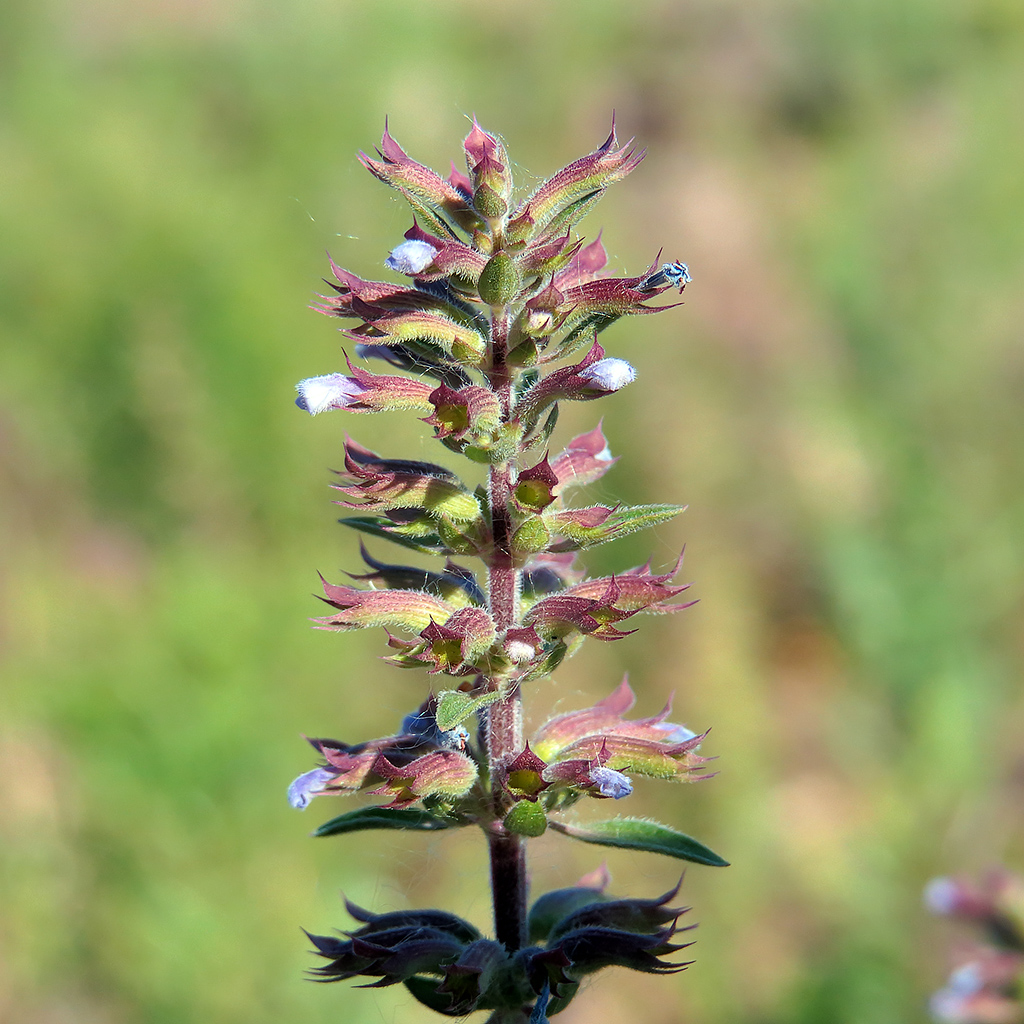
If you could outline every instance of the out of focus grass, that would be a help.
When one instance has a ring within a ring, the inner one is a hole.
[[[308,841],[305,833],[335,808],[290,812],[282,789],[310,761],[299,732],[358,738],[387,732],[424,691],[423,679],[380,667],[378,638],[310,632],[316,574],[355,567],[355,542],[336,528],[324,485],[346,429],[389,454],[438,457],[402,418],[307,419],[289,403],[294,380],[340,367],[333,325],[303,309],[325,268],[324,252],[370,276],[408,223],[404,209],[354,163],[384,124],[417,156],[444,168],[473,113],[506,138],[527,185],[602,139],[610,114],[651,153],[594,217],[619,268],[637,272],[662,244],[695,273],[684,309],[615,326],[606,345],[638,365],[641,381],[615,401],[566,411],[563,438],[601,414],[620,463],[599,489],[602,498],[691,502],[684,520],[592,556],[595,571],[670,559],[685,539],[700,606],[610,648],[587,649],[534,698],[538,709],[602,695],[627,668],[651,712],[675,689],[679,718],[705,728],[722,773],[698,788],[644,787],[635,806],[696,833],[735,862],[729,870],[691,869],[684,889],[701,924],[694,968],[672,980],[603,976],[564,1019],[885,1024],[923,1019],[923,997],[943,973],[942,937],[918,907],[929,874],[1024,857],[1021,668],[1024,336],[1024,14],[1013,0],[779,0],[432,2],[9,0],[0,11],[0,474],[2,701],[0,712],[0,1019],[12,1024],[427,1020],[403,994],[310,986],[300,927],[343,926],[338,890],[379,908],[440,903],[486,924],[488,911],[481,843],[472,835]],[[533,844],[536,885],[564,884],[595,865],[594,851],[552,837]],[[673,865],[625,854],[609,858],[619,891],[646,895],[672,884]]]

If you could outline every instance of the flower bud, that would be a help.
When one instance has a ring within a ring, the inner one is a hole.
[[[593,795],[618,799],[629,794],[631,785],[622,772],[680,781],[699,781],[698,773],[707,760],[695,754],[704,736],[694,736],[689,730],[666,721],[671,710],[670,705],[651,718],[632,720],[623,717],[636,700],[626,679],[610,696],[592,707],[559,715],[543,724],[532,739],[532,750],[550,766],[545,770],[545,779],[552,782],[558,779],[589,787]],[[686,741],[675,738],[683,734],[691,736]]]
[[[551,223],[575,223],[589,207],[587,200],[594,201],[602,195],[608,185],[624,177],[638,165],[645,153],[634,149],[630,142],[618,149],[613,123],[611,134],[596,151],[569,164],[540,186],[515,212],[510,226],[526,236]]]
[[[517,640],[506,641],[505,647],[505,651],[510,660],[517,664],[521,664],[529,661],[535,656],[536,652],[534,646],[528,643]]]
[[[523,799],[514,804],[505,816],[503,824],[508,831],[514,834],[530,837],[536,837],[541,835],[547,830],[547,819],[543,809],[539,803],[527,799]]]
[[[443,625],[432,620],[419,634],[426,645],[418,659],[434,664],[434,671],[445,671],[451,674],[464,674],[473,667],[473,663],[485,653],[495,638],[494,623],[489,614],[480,607],[464,607],[452,614]]]
[[[661,722],[653,725],[653,728],[664,733],[664,741],[673,744],[685,743],[695,738],[698,734],[684,725],[668,722]],[[699,749],[694,746],[694,750]]]
[[[977,881],[960,877],[940,877],[932,879],[925,888],[924,897],[926,906],[934,913],[968,920],[985,921],[999,917],[1007,910],[1005,895],[1019,888],[1009,874],[1001,871],[995,871]]]
[[[533,799],[548,786],[542,777],[542,773],[546,767],[545,762],[536,756],[527,744],[526,748],[507,765],[505,771],[505,787],[516,796]]]
[[[451,438],[458,441],[471,435],[490,436],[500,425],[500,404],[495,394],[486,388],[474,384],[458,390],[442,385],[432,391],[428,398],[434,414],[423,421],[435,427],[435,435],[440,439]]]
[[[463,142],[468,168],[472,176],[473,194],[473,205],[477,212],[489,219],[496,219],[504,216],[508,209],[507,200],[510,194],[512,183],[508,167],[509,161],[502,144],[497,137],[481,129],[474,118],[472,130]]]
[[[488,261],[480,275],[478,286],[480,298],[491,306],[500,306],[508,304],[516,297],[522,285],[521,276],[514,260],[504,251],[497,253]]]
[[[474,192],[474,208],[483,216],[490,219],[496,219],[504,216],[508,209],[507,201],[496,191],[483,181]]]
[[[527,309],[525,320],[522,325],[523,332],[527,335],[536,338],[545,338],[556,329],[556,324],[554,314],[548,310]]]
[[[455,610],[454,606],[422,591],[393,589],[363,590],[347,586],[330,584],[321,577],[324,593],[323,601],[338,610],[335,614],[314,619],[324,629],[343,630],[383,626],[400,628],[409,632],[419,632],[435,621],[443,622],[449,619]]]
[[[440,227],[444,218],[449,217],[464,228],[470,228],[478,222],[478,218],[469,208],[465,195],[453,184],[444,180],[436,172],[412,160],[390,135],[386,124],[377,160],[360,152],[360,162],[377,178],[399,191],[421,215]]]
[[[428,410],[432,407],[429,398],[433,387],[429,383],[408,377],[378,375],[353,366],[349,363],[352,376],[337,373],[305,379],[295,386],[299,394],[295,405],[313,415],[332,409],[338,409],[356,412],[373,412],[397,410]]]
[[[660,896],[650,899],[609,899],[600,891],[589,890],[593,894],[590,900],[577,900],[574,906],[568,906],[565,913],[550,928],[547,937],[550,944],[561,936],[583,928],[619,929],[635,933],[653,933],[666,926],[674,926],[687,908],[670,906],[680,888],[679,884]],[[562,891],[568,893],[589,891],[577,889]]]
[[[445,468],[433,464],[407,460],[387,460],[349,440],[345,447],[345,473],[341,475],[344,482],[332,486],[354,500],[340,503],[345,507],[366,511],[392,512],[396,510],[422,508],[431,516],[446,517],[456,523],[468,523],[479,517],[480,509],[477,499]]]
[[[573,438],[566,447],[551,463],[551,467],[563,488],[583,485],[597,481],[618,461],[612,456],[600,425],[590,432]]]
[[[529,911],[528,922],[529,933],[531,941],[538,942],[545,940],[556,925],[577,910],[607,901],[602,888],[580,885],[573,887],[550,891],[537,899]]]
[[[373,773],[385,780],[379,788],[369,791],[374,795],[390,796],[392,800],[384,806],[391,808],[404,808],[424,797],[455,798],[466,793],[477,778],[477,766],[471,758],[457,751],[439,750],[424,755],[406,764],[396,765],[383,754],[379,754],[373,766]]]
[[[585,358],[577,365],[561,368],[540,379],[522,395],[516,407],[517,416],[532,429],[546,409],[560,400],[589,401],[611,394],[626,386],[636,378],[636,371],[628,362],[617,358],[604,356],[604,350],[595,340]]]

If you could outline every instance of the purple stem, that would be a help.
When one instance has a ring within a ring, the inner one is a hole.
[[[505,789],[493,785],[505,764],[523,749],[521,695],[517,685],[504,699],[488,708],[486,723],[487,750],[496,821],[489,836],[490,870],[496,939],[512,952],[526,944],[526,919],[527,889],[525,841],[522,837],[506,833],[499,823],[511,804]],[[510,503],[516,475],[515,465],[509,463],[491,466],[489,480],[493,550],[488,566],[488,592],[491,613],[499,633],[518,624],[520,575],[512,556]],[[505,423],[511,418],[512,389],[506,361],[509,320],[506,310],[495,310],[492,320],[490,386],[498,394]]]

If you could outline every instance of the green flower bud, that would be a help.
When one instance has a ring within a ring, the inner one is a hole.
[[[504,819],[504,825],[507,830],[515,834],[530,837],[536,837],[541,835],[546,831],[547,825],[546,816],[539,803],[528,800],[520,800],[509,810]]]
[[[478,292],[482,300],[492,306],[500,306],[508,304],[517,296],[522,286],[521,274],[514,260],[505,251],[500,251],[490,258],[481,273],[478,284]]]
[[[505,215],[508,210],[508,205],[505,199],[497,192],[485,184],[481,184],[474,193],[473,204],[477,212],[491,220],[495,220]]]

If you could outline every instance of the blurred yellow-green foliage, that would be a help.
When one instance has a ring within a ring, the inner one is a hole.
[[[321,800],[302,816],[285,806],[284,786],[313,763],[299,733],[357,739],[387,733],[425,691],[424,677],[381,667],[379,638],[311,632],[316,574],[356,570],[356,538],[337,528],[325,485],[346,431],[389,455],[436,458],[435,445],[404,417],[305,417],[290,404],[296,379],[341,368],[336,326],[306,309],[332,256],[369,277],[408,225],[406,209],[357,165],[353,154],[376,143],[385,120],[412,155],[446,169],[473,114],[507,140],[525,187],[602,140],[613,108],[621,134],[649,147],[648,159],[583,225],[591,238],[601,226],[616,269],[638,273],[662,247],[694,272],[684,309],[615,325],[604,343],[639,367],[640,381],[614,400],[565,411],[560,440],[600,416],[620,463],[598,488],[601,499],[690,502],[683,519],[592,555],[595,571],[669,560],[685,540],[699,606],[616,645],[592,644],[531,698],[538,712],[604,695],[628,669],[648,714],[675,688],[677,718],[710,733],[721,774],[697,787],[642,786],[632,806],[692,832],[734,861],[728,870],[689,869],[683,890],[700,925],[695,967],[671,980],[608,973],[560,1019],[645,1024],[893,1024],[924,1019],[924,997],[943,975],[942,936],[919,907],[928,875],[1024,856],[1024,702],[1021,697],[1024,500],[1024,6],[1004,0],[9,0],[0,5],[0,670],[0,1018],[7,1024],[129,1024],[425,1021],[401,988],[378,993],[308,984],[305,928],[345,926],[338,891],[378,909],[439,904],[487,924],[484,848],[476,835],[306,838],[337,806]],[[535,886],[565,885],[599,862],[594,850],[552,835],[532,843]],[[625,853],[609,858],[617,892],[649,896],[673,884],[674,863]]]

